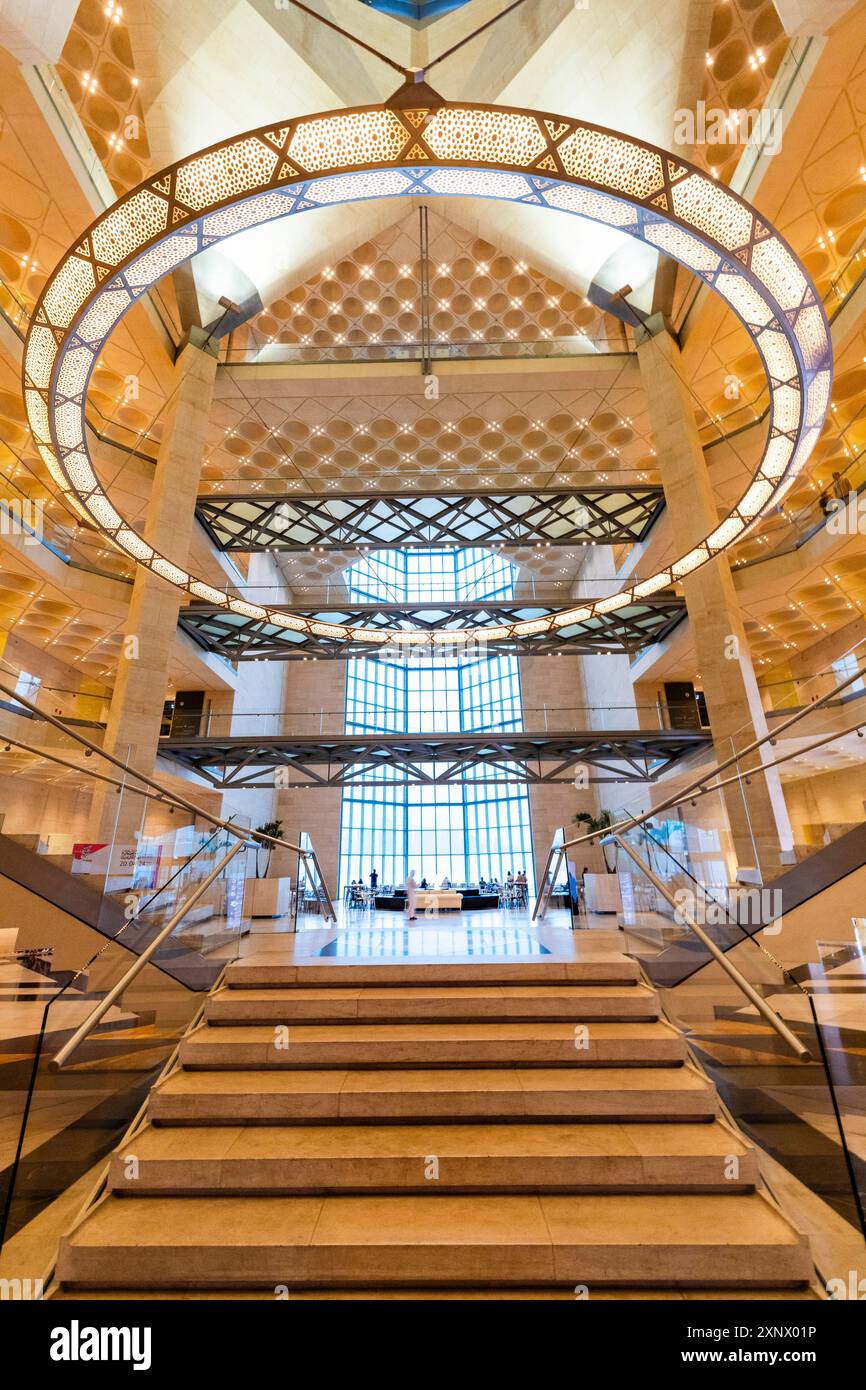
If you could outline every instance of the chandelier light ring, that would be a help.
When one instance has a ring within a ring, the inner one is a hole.
[[[59,262],[35,307],[25,344],[23,386],[29,422],[39,453],[67,502],[121,552],[190,596],[289,631],[376,644],[520,639],[614,611],[670,587],[731,546],[769,509],[778,504],[808,459],[826,418],[832,378],[831,341],[822,302],[804,267],[778,232],[742,198],[678,156],[624,134],[562,116],[490,105],[431,101],[426,88],[415,105],[401,92],[401,104],[336,110],[250,131],[199,151],[142,182],[96,219]],[[619,230],[680,262],[719,294],[744,324],[764,364],[770,392],[769,432],[762,458],[744,495],[708,536],[667,567],[618,593],[562,612],[496,629],[410,631],[329,624],[249,602],[204,582],[158,551],[119,513],[97,478],[88,449],[85,404],[90,377],[112,329],[144,293],[183,262],[227,237],[278,218],[342,202],[397,196],[486,196],[576,214]]]

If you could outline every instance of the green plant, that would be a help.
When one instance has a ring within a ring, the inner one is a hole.
[[[283,820],[274,820],[262,824],[255,829],[254,834],[266,836],[276,839],[283,836]],[[265,849],[267,856],[264,877],[268,874],[273,846],[267,843],[266,845],[256,847],[256,878],[261,877],[259,870],[260,865],[259,856],[260,849]]]
[[[612,813],[606,809],[601,809],[597,815],[587,811],[577,812],[573,818],[575,823],[585,825],[588,831],[592,833],[599,833],[610,829],[614,822]],[[612,874],[616,869],[618,853],[618,846],[601,845],[602,851],[607,872]],[[608,852],[611,847],[613,851],[613,863],[610,859]]]

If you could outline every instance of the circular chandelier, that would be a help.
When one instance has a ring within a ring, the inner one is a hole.
[[[779,233],[742,198],[675,154],[623,134],[563,116],[497,106],[440,100],[425,84],[407,84],[389,104],[334,111],[263,127],[196,152],[138,185],[95,220],[58,263],[33,312],[25,345],[23,384],[28,419],[39,453],[68,504],[124,554],[189,595],[238,614],[301,633],[378,644],[520,639],[615,611],[671,586],[740,540],[763,513],[779,502],[808,459],[825,419],[832,380],[831,342],[822,302],[805,269]],[[97,478],[88,449],[84,404],[91,374],[114,326],[145,292],[182,263],[225,238],[275,219],[343,202],[397,196],[483,196],[578,215],[630,235],[683,264],[722,297],[742,322],[763,360],[770,392],[769,432],[763,455],[745,493],[711,533],[668,566],[610,596],[543,617],[492,628],[413,631],[326,623],[259,605],[208,584],[153,548],[117,509]]]

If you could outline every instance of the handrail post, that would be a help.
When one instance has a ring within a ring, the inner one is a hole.
[[[642,859],[630,844],[617,833],[605,838],[614,841],[628,856],[643,873],[651,884],[696,936],[765,1020],[782,1038],[796,1055],[804,1062],[811,1060],[811,1054],[783,1020],[766,1002],[728,958],[727,954],[720,949],[676,900],[668,888]]]
[[[148,945],[135,959],[119,981],[111,988],[88,1017],[55,1055],[51,1065],[54,1070],[60,1069],[80,1044],[137,976],[161,945],[239,851],[250,843],[241,837],[199,885]]]

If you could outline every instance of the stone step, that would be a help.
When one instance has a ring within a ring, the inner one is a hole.
[[[291,1301],[452,1301],[575,1301],[575,1291],[569,1287],[523,1288],[467,1288],[457,1289],[435,1288],[317,1288],[292,1290]],[[592,1291],[592,1301],[822,1301],[815,1287],[726,1289],[697,1288],[679,1289],[617,1288],[597,1288]],[[181,1289],[87,1288],[87,1301],[275,1301],[274,1289]],[[56,1286],[45,1293],[46,1300],[80,1301],[80,1293]]]
[[[719,1112],[716,1088],[698,1071],[687,1065],[679,1067],[590,1067],[412,1070],[176,1071],[151,1091],[148,1117],[159,1124],[319,1124],[339,1119],[358,1122],[430,1120],[462,1122],[480,1119],[708,1121]]]
[[[538,1022],[534,1023],[356,1024],[215,1027],[205,1022],[180,1044],[180,1061],[185,1068],[273,1068],[497,1066],[518,1064],[523,1066],[680,1065],[687,1053],[682,1034],[661,1021],[577,1024]]]
[[[732,1192],[753,1190],[758,1175],[754,1151],[722,1121],[709,1124],[578,1124],[350,1125],[303,1127],[146,1127],[110,1158],[109,1189],[126,1195],[280,1194],[482,1192]]]
[[[592,958],[569,962],[540,959],[475,961],[439,959],[421,960],[414,958],[399,962],[358,963],[334,960],[324,963],[295,965],[268,958],[268,954],[251,955],[230,963],[226,971],[226,984],[230,987],[255,988],[329,987],[352,988],[403,985],[435,986],[440,985],[462,986],[536,984],[635,984],[640,978],[639,966],[634,959],[615,953],[600,953]]]
[[[654,1020],[660,1015],[656,993],[642,984],[616,985],[564,985],[468,986],[458,989],[446,986],[338,988],[222,988],[207,1000],[205,1016],[213,1024],[367,1021],[391,1022],[485,1020],[518,1021],[540,1019],[555,1021],[623,1020],[628,1019]]]
[[[807,1286],[813,1269],[805,1239],[758,1193],[721,1195],[533,1196],[145,1197],[108,1196],[61,1242],[57,1275],[64,1288],[250,1288],[350,1287],[408,1285],[421,1287],[578,1285],[601,1286],[785,1288]]]

